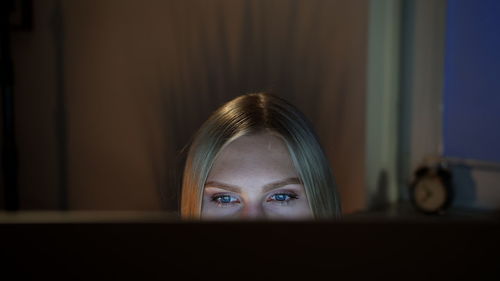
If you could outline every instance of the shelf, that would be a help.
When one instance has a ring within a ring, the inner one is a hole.
[[[498,211],[482,210],[452,207],[440,214],[431,215],[422,213],[418,211],[409,203],[405,202],[386,206],[345,215],[344,218],[349,219],[366,219],[383,220],[387,219],[404,220],[417,220],[440,221],[468,220],[489,221],[500,221],[500,212]]]

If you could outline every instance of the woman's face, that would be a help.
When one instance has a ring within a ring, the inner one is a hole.
[[[282,139],[270,133],[265,132],[258,134],[240,137],[225,147],[219,154],[209,174],[205,184],[202,207],[202,218],[213,219],[217,218],[288,219],[304,219],[313,217],[303,186],[295,169],[286,146]]]

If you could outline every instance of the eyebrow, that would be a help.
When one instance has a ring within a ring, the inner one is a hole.
[[[263,192],[267,192],[274,189],[288,185],[295,184],[302,184],[302,183],[299,178],[295,177],[290,177],[292,178],[288,178],[281,180],[277,181],[266,184],[263,188]],[[240,193],[241,192],[241,188],[235,185],[232,185],[216,181],[209,181],[205,183],[205,187],[210,186],[208,187],[213,187],[225,189],[236,193]]]

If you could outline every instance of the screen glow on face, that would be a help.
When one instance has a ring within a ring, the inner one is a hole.
[[[282,139],[275,135],[267,132],[253,135],[243,136],[232,142],[223,149],[215,161],[205,184],[202,206],[202,218],[213,219],[233,218],[252,219],[301,219],[312,218],[312,212],[307,199],[304,188],[294,167],[286,146]]]

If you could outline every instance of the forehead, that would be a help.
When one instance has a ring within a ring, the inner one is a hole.
[[[216,159],[207,180],[221,180],[235,184],[239,184],[236,181],[248,179],[249,178],[255,181],[265,181],[280,180],[284,178],[297,176],[295,169],[285,142],[277,135],[267,132],[263,133],[241,136],[223,148]]]

